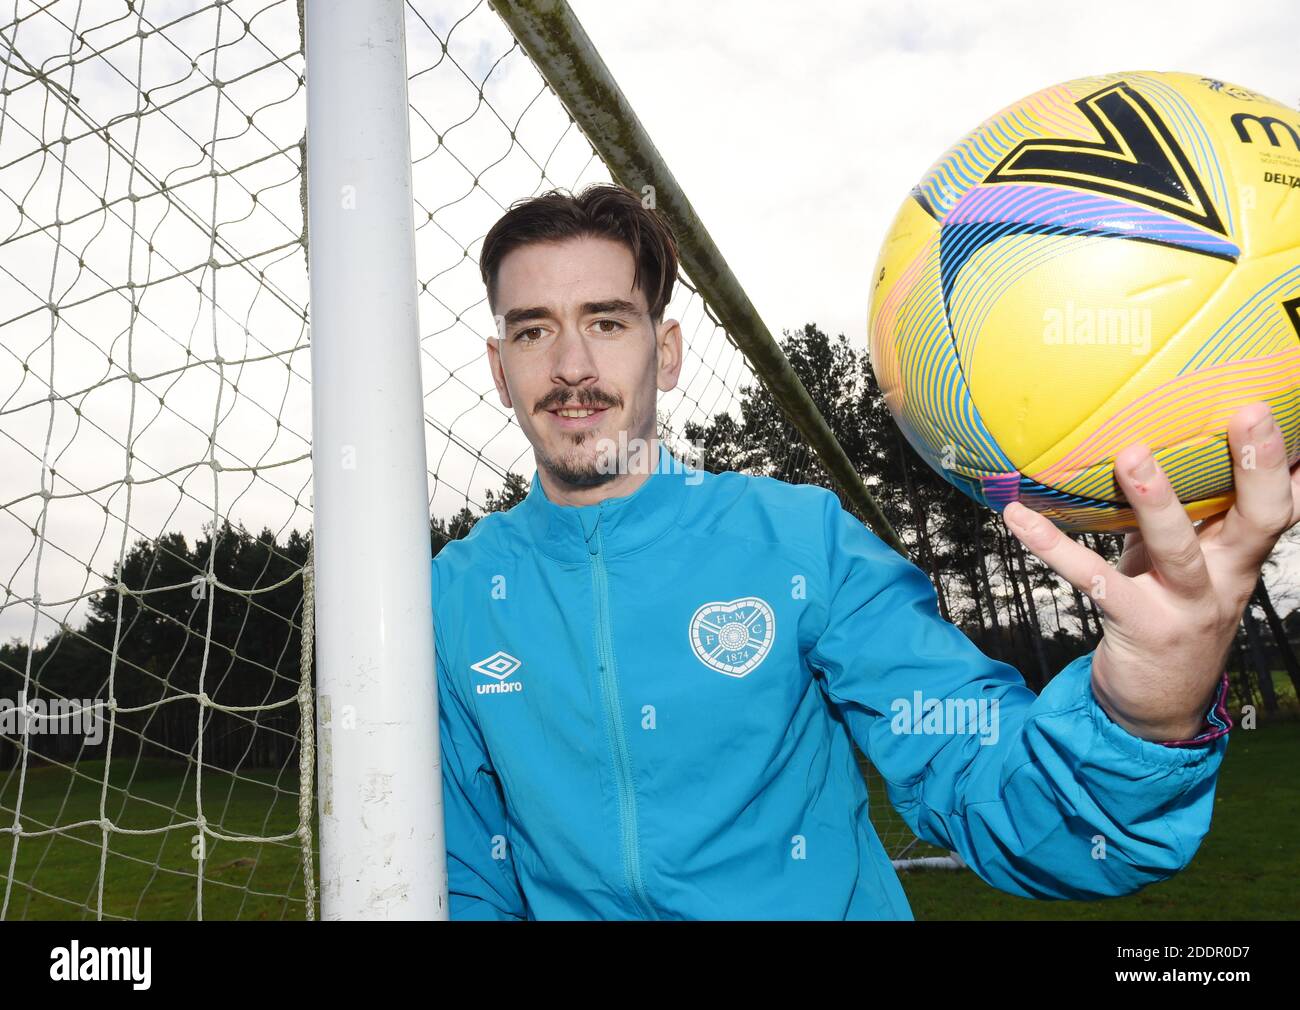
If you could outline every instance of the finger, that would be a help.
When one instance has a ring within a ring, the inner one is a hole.
[[[1134,611],[1141,603],[1141,594],[1134,583],[1091,549],[1065,535],[1046,517],[1016,501],[1005,506],[1002,514],[1006,525],[1027,549],[1078,590],[1089,595],[1108,617],[1115,618]]]
[[[1177,595],[1188,599],[1201,597],[1212,588],[1203,552],[1191,520],[1176,495],[1169,481],[1148,447],[1138,444],[1126,447],[1115,458],[1117,481],[1134,511],[1151,568],[1164,586]]]
[[[1150,566],[1142,540],[1140,532],[1131,532],[1126,534],[1121,554],[1116,566],[1121,573],[1130,578],[1148,571]]]
[[[1289,529],[1300,522],[1300,462],[1291,467],[1291,476],[1290,481],[1292,506],[1287,528]]]
[[[1288,471],[1286,445],[1267,402],[1259,401],[1239,409],[1229,421],[1228,435],[1233,465],[1235,500],[1224,519],[1219,539],[1245,572],[1254,572],[1272,550],[1281,535],[1293,521],[1296,492]]]

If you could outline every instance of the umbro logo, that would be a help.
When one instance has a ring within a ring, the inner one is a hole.
[[[494,694],[518,692],[524,689],[521,681],[507,681],[522,665],[520,660],[503,651],[498,651],[492,655],[471,665],[472,670],[493,679],[495,682],[475,684],[475,689],[477,694]]]

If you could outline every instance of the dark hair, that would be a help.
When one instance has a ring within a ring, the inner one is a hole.
[[[586,237],[599,237],[621,242],[632,252],[634,260],[633,286],[644,292],[653,322],[661,321],[675,283],[678,260],[677,242],[668,223],[654,209],[646,207],[640,198],[626,188],[608,183],[589,186],[578,195],[557,189],[515,203],[490,229],[484,240],[480,256],[480,267],[490,304],[495,304],[497,274],[502,260],[510,252],[528,243]]]

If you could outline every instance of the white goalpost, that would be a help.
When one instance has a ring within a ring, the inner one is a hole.
[[[429,525],[421,387],[403,0],[314,0],[306,9],[307,133],[312,334],[314,543],[321,905],[325,918],[444,919],[448,916],[429,564]]]
[[[487,512],[514,504],[533,473],[530,445],[492,389],[483,340],[495,331],[476,263],[484,233],[514,200],[550,189],[624,180],[653,163],[658,196],[683,240],[683,271],[668,313],[682,323],[685,359],[680,387],[660,400],[660,436],[685,453],[688,429],[738,411],[748,388],[762,386],[786,409],[786,444],[813,447],[846,496],[868,514],[821,417],[802,413],[782,355],[564,2],[440,0],[0,0],[0,919],[188,919],[443,918],[447,911],[428,557]],[[590,98],[553,57],[567,47],[605,76],[606,120],[640,139],[621,153],[602,137]],[[868,771],[874,818],[891,857],[932,861],[944,854],[917,845]],[[786,479],[803,479],[815,464],[800,447],[778,462]]]

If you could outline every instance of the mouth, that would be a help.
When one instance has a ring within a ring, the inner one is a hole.
[[[608,412],[609,408],[601,407],[588,407],[573,405],[568,405],[551,409],[546,412],[553,418],[555,423],[560,430],[569,431],[583,430],[595,427]]]

